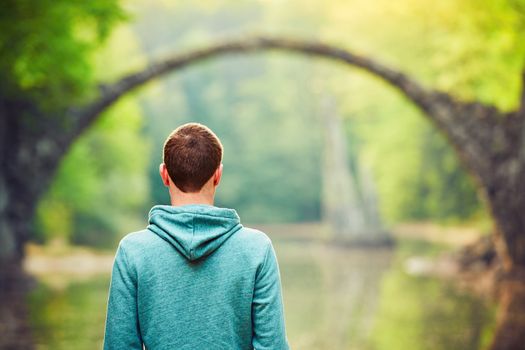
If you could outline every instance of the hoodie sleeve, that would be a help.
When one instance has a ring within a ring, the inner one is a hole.
[[[256,277],[252,307],[253,336],[252,341],[253,348],[256,350],[285,350],[289,349],[286,336],[283,305],[282,301],[280,275],[277,260],[271,242],[267,249],[265,259],[258,272]]]
[[[121,242],[117,251],[113,267],[109,294],[104,341],[104,350],[143,349],[143,344],[140,332],[138,319],[137,296],[137,288],[136,273],[130,269],[126,255]]]

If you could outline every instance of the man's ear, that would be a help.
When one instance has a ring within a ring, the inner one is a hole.
[[[219,185],[222,176],[223,166],[223,165],[222,162],[215,172],[213,176],[213,183],[215,187]]]
[[[170,183],[170,178],[166,167],[164,163],[161,163],[159,167],[159,170],[160,176],[164,185],[167,187],[169,187]]]

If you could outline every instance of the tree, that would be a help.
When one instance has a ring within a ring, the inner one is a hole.
[[[0,327],[4,336],[0,338],[0,348],[33,348],[28,327],[25,294],[26,284],[21,271],[21,259],[23,255],[23,244],[32,236],[32,226],[38,201],[46,191],[60,160],[74,140],[62,135],[72,127],[71,121],[66,119],[68,106],[80,102],[93,85],[93,75],[89,59],[92,52],[104,39],[113,25],[125,16],[115,0],[97,0],[88,2],[54,1],[7,0],[0,3],[0,241],[0,293],[2,301],[0,315]]]
[[[70,147],[76,137],[71,132],[75,122],[68,118],[68,109],[71,104],[79,103],[93,84],[92,68],[88,60],[91,53],[107,36],[111,27],[125,16],[117,1],[95,1],[88,3],[79,3],[67,1],[45,1],[9,0],[0,4],[0,75],[0,259],[2,263],[19,260],[23,253],[23,244],[30,236],[32,220],[38,200],[46,190],[61,158]]]
[[[134,96],[128,95],[109,110],[78,140],[74,143],[62,160],[50,186],[38,203],[33,237],[39,242],[59,242],[104,247],[113,247],[123,232],[129,232],[133,226],[131,218],[141,218],[143,214],[142,204],[149,196],[146,171],[149,148],[148,140],[142,136],[144,116]],[[106,42],[95,51],[91,63],[93,75],[107,78],[109,74],[117,74],[123,68],[121,63],[124,59],[132,66],[129,57],[136,57],[137,62],[142,61],[141,53],[133,33],[123,25],[114,30]],[[124,177],[128,186],[121,186]],[[130,185],[134,190],[128,191]]]

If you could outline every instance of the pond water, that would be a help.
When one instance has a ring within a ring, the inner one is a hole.
[[[434,278],[408,275],[403,268],[405,259],[412,255],[430,255],[436,252],[436,246],[416,241],[400,241],[393,250],[360,250],[336,247],[321,242],[273,239],[281,268],[288,337],[293,349],[307,350],[320,349],[402,350],[419,349],[481,349],[490,343],[495,325],[495,305],[455,288],[444,281]],[[96,349],[102,346],[109,274],[104,274],[81,281],[64,283],[58,286],[41,281],[29,297],[31,323],[38,349]]]

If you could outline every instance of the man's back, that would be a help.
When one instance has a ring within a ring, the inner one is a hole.
[[[205,205],[157,206],[151,210],[148,229],[128,235],[121,241],[113,270],[106,326],[105,349],[142,349],[142,342],[149,349],[288,349],[285,333],[278,266],[270,240],[264,233],[242,227],[234,210]]]

